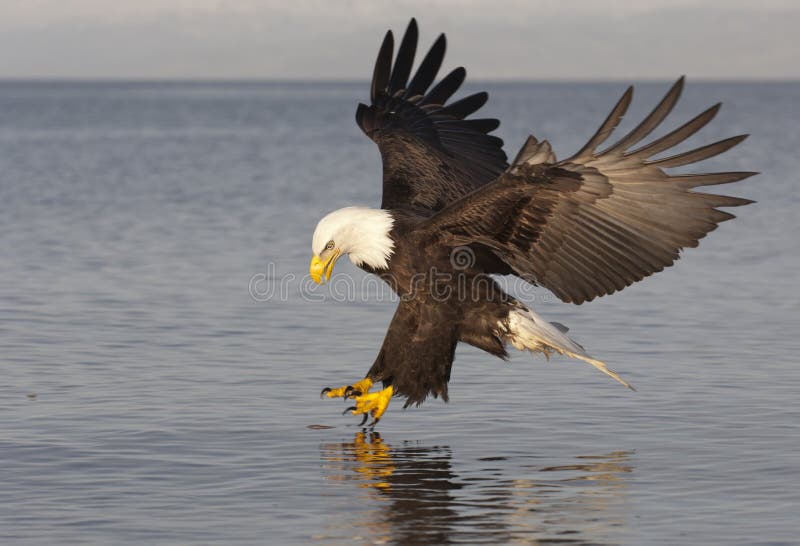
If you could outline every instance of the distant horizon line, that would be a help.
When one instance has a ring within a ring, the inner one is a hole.
[[[350,84],[369,85],[369,79],[344,78],[340,79],[322,78],[283,78],[237,77],[224,78],[208,77],[189,78],[185,77],[30,77],[0,76],[0,84],[12,83],[176,83],[231,84],[235,83],[254,84]],[[642,83],[657,83],[672,82],[682,75],[678,74],[672,78],[635,77],[629,78],[487,78],[472,78],[466,84],[494,84],[498,83],[511,84],[580,84],[597,83],[624,84],[633,82]],[[760,77],[731,77],[719,78],[687,77],[687,80],[696,83],[800,83],[800,77],[787,78],[775,77],[764,78]]]

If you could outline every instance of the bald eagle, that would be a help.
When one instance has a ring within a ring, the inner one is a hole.
[[[687,139],[715,117],[719,103],[664,136],[643,144],[643,140],[667,117],[681,95],[684,79],[679,79],[644,120],[610,146],[601,149],[619,123],[632,100],[633,88],[628,88],[596,132],[577,153],[558,161],[548,142],[530,136],[510,164],[502,148],[503,140],[489,134],[500,125],[497,119],[469,118],[489,99],[485,91],[449,102],[466,77],[465,68],[457,68],[433,85],[445,54],[446,36],[440,35],[411,77],[418,36],[417,23],[411,19],[393,61],[393,33],[387,31],[374,66],[369,105],[358,105],[356,123],[379,148],[383,164],[383,190],[381,208],[349,207],[332,212],[320,220],[313,235],[310,275],[318,284],[329,279],[336,260],[346,254],[355,265],[387,282],[400,300],[377,358],[363,379],[341,387],[323,389],[322,396],[355,400],[347,410],[377,424],[393,396],[405,397],[405,405],[420,404],[430,395],[448,400],[448,384],[457,344],[463,342],[505,359],[508,345],[531,352],[558,353],[589,363],[626,386],[633,387],[566,335],[567,327],[547,321],[503,291],[490,275],[513,275],[546,288],[563,301],[580,304],[620,290],[676,262],[682,249],[697,246],[699,240],[733,215],[718,209],[752,203],[746,199],[692,191],[696,187],[736,182],[756,173],[668,174],[665,169],[693,164],[721,153],[740,143],[747,135],[734,136],[690,151],[655,158]],[[378,381],[384,388],[369,392]]]

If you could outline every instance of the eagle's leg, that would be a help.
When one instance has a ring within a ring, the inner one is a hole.
[[[327,387],[322,390],[321,397],[336,398],[353,398],[368,393],[373,383],[369,376],[353,384],[333,389]]]
[[[394,392],[393,386],[388,386],[382,390],[372,393],[366,393],[359,396],[355,396],[356,405],[345,410],[345,412],[350,411],[355,415],[363,414],[365,422],[367,415],[372,416],[373,421],[366,426],[372,427],[378,422],[387,409]]]

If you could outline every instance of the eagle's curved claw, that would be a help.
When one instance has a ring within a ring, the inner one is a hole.
[[[360,423],[354,426],[362,427],[365,425],[363,424],[367,421],[368,415],[369,414],[364,414],[362,419]],[[348,408],[343,412],[343,416],[349,412],[355,413],[356,409],[355,406]]]
[[[387,409],[394,392],[393,387],[390,386],[380,391],[355,396],[356,405],[348,408],[344,413],[351,412],[356,415],[361,414],[365,416],[360,426],[363,426],[369,415],[374,419],[367,427],[374,427],[378,422]]]
[[[320,396],[323,398],[342,398],[347,399],[354,398],[363,394],[368,393],[372,385],[372,380],[368,378],[365,378],[350,385],[332,389],[328,387],[322,389]]]
[[[344,392],[344,398],[347,399],[355,398],[362,395],[363,394],[361,390],[357,389],[352,386],[347,386]]]
[[[350,413],[364,416],[359,426],[364,426],[369,416],[373,418],[372,422],[367,426],[371,428],[376,425],[386,410],[394,393],[392,385],[382,390],[371,393],[369,391],[372,385],[372,381],[369,377],[355,383],[335,389],[325,387],[321,392],[321,397],[335,398],[342,397],[346,400],[355,400],[355,405],[347,408],[343,411],[343,415]]]

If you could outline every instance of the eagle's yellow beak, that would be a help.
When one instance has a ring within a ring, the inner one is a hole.
[[[324,281],[322,279],[324,275],[325,281],[329,280],[332,273],[333,266],[340,255],[340,251],[337,249],[328,259],[328,260],[324,262],[316,255],[312,256],[309,268],[309,273],[311,277],[316,283],[320,284]]]

